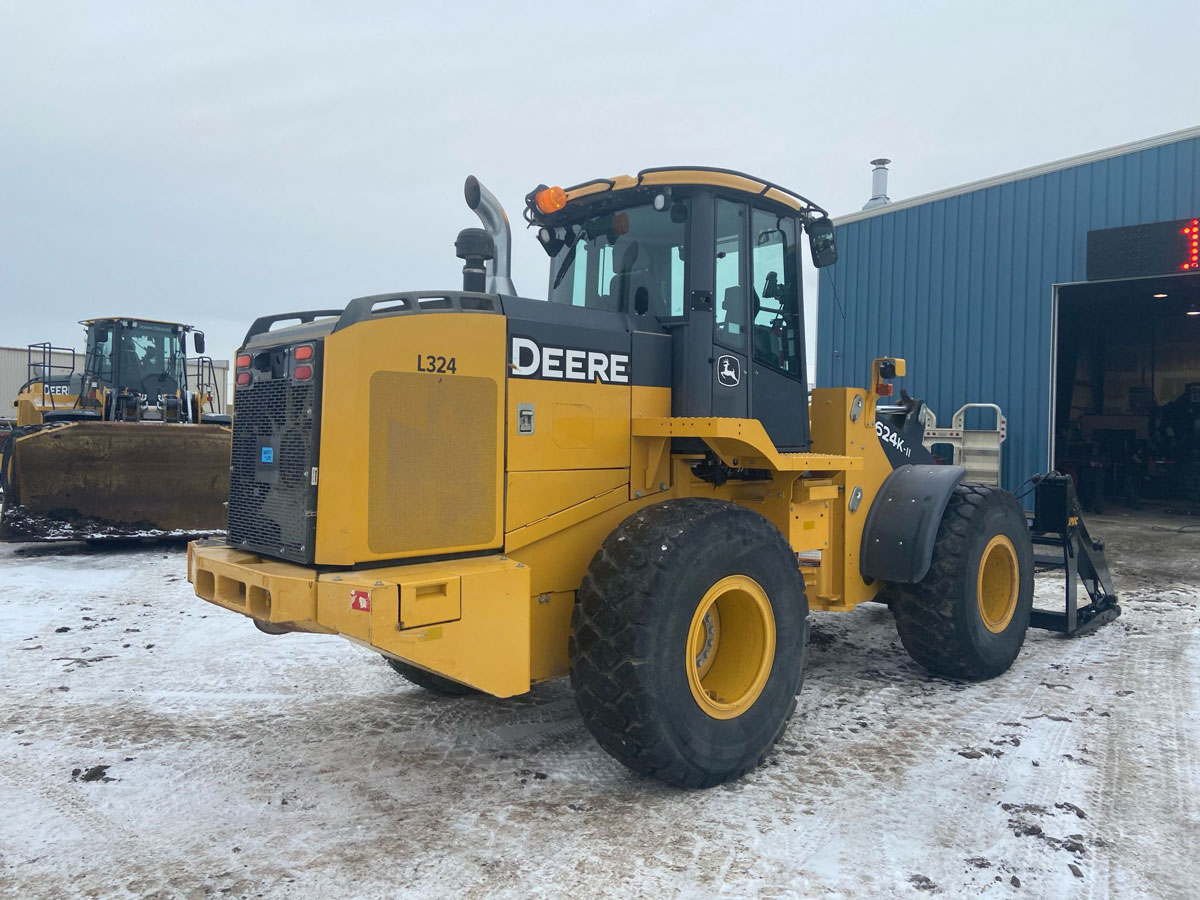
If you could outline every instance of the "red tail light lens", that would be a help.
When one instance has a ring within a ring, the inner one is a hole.
[[[302,345],[295,348],[294,353],[295,360],[300,361],[312,359],[314,350],[313,345]]]
[[[300,365],[295,367],[294,372],[294,376],[296,380],[307,380],[311,378],[313,371],[311,366],[307,365]]]
[[[251,357],[247,354],[239,354],[236,358],[236,367],[240,369],[249,367],[251,363]]]
[[[239,372],[236,376],[236,384],[239,386],[245,386],[249,384],[251,379],[251,376],[249,372]]]

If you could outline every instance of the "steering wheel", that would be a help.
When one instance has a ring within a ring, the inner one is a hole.
[[[149,398],[155,398],[165,395],[173,395],[178,389],[178,382],[167,371],[145,376],[142,381],[143,393]]]

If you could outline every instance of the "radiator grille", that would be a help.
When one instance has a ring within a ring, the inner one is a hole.
[[[300,383],[284,377],[260,381],[236,389],[233,422],[232,459],[228,516],[228,538],[233,545],[301,563],[312,563],[314,550],[316,491],[312,484],[312,467],[316,462],[317,377]]]
[[[372,553],[383,554],[444,551],[453,548],[485,544],[498,538],[496,495],[498,388],[493,379],[460,375],[441,378],[416,373],[377,372],[370,381],[368,516],[368,546]]]

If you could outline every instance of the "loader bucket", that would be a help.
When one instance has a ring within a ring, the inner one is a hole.
[[[225,501],[228,496],[231,432],[227,426],[153,423],[73,422],[43,426],[16,432],[4,460],[5,497],[0,522],[0,538],[7,540],[60,540],[138,537],[194,536],[226,529]]]

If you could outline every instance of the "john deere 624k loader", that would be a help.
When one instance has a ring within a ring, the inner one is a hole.
[[[1033,550],[1023,511],[1009,492],[963,482],[963,468],[937,465],[921,445],[921,402],[892,394],[905,360],[877,358],[865,386],[807,391],[801,307],[802,231],[817,267],[836,261],[832,224],[823,210],[799,194],[742,173],[696,167],[663,169],[530,193],[524,214],[550,258],[549,301],[519,298],[509,279],[510,233],[504,210],[473,177],[466,182],[467,202],[486,226],[459,234],[465,290],[369,295],[338,309],[266,317],[254,322],[237,357],[228,541],[191,545],[188,574],[199,597],[252,617],[263,631],[338,633],[375,650],[413,682],[440,693],[521,694],[534,683],[569,674],[584,722],[605,749],[629,767],[679,785],[702,786],[736,777],[758,764],[784,730],[802,682],[809,609],[847,611],[876,598],[890,603],[904,645],[919,663],[948,676],[980,680],[1005,672],[1021,648],[1031,617]]]

